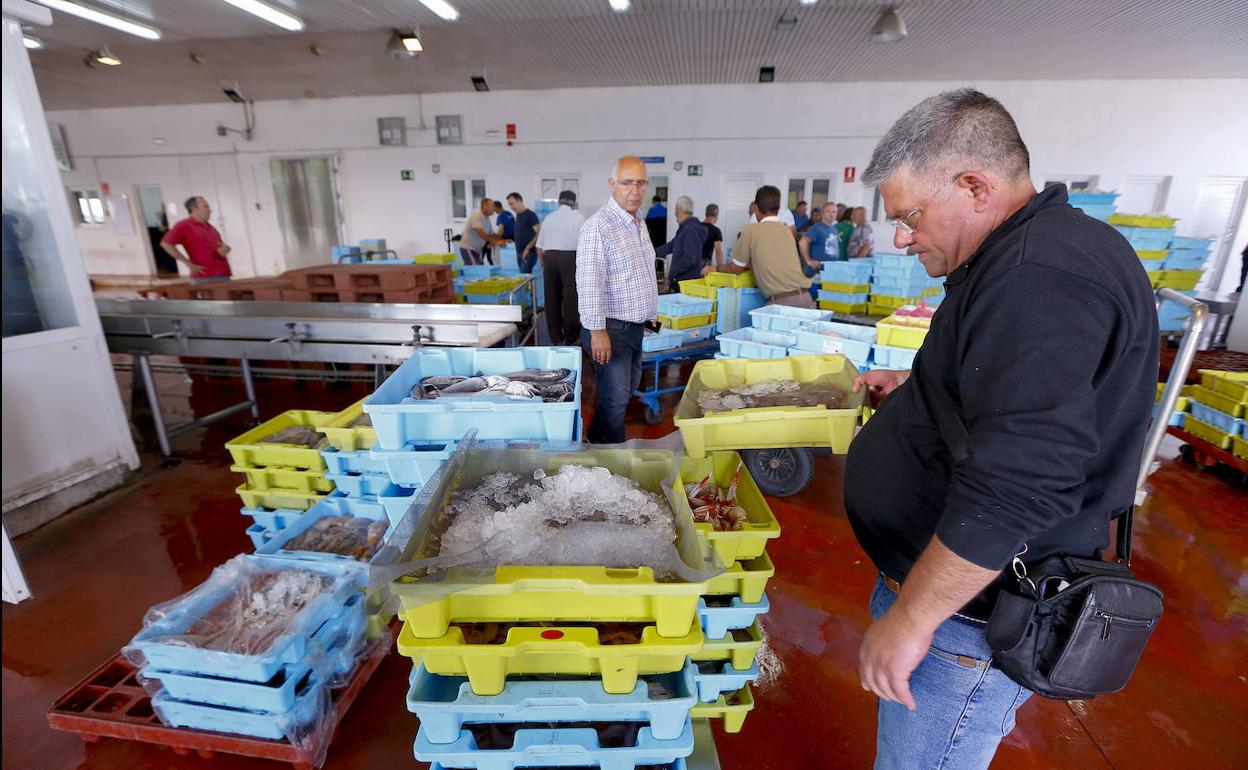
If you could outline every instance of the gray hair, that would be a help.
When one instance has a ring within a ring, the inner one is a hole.
[[[683,211],[690,214],[694,213],[694,202],[689,196],[683,195],[678,197],[675,203],[675,209],[678,211]]]
[[[951,175],[972,168],[993,169],[1012,181],[1029,174],[1029,153],[1010,114],[999,101],[969,87],[943,92],[923,100],[897,120],[876,146],[870,164],[862,176],[863,185],[879,186],[903,166],[926,176]]]

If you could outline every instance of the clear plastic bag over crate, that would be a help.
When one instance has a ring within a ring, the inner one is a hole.
[[[689,508],[682,491],[673,488],[680,465],[679,440],[641,441],[569,451],[483,444],[466,437],[446,465],[425,486],[383,550],[370,562],[370,586],[379,589],[402,577],[433,601],[472,582],[493,583],[498,566],[598,566],[619,569],[651,568],[657,580],[668,582],[701,582],[723,572],[724,566],[694,529],[691,516],[674,513]]]

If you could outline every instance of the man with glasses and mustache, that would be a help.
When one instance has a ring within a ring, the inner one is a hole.
[[[643,161],[633,155],[619,158],[608,181],[612,197],[581,227],[576,250],[576,280],[582,329],[582,343],[594,362],[597,402],[586,437],[590,443],[617,444],[625,440],[625,411],[632,392],[638,387],[641,375],[642,340],[646,326],[657,319],[657,280],[655,268],[655,250],[643,219],[637,213],[645,197],[649,177]]]
[[[1071,207],[1061,184],[1037,193],[1030,178],[1029,153],[1011,116],[998,101],[970,88],[935,95],[905,113],[879,142],[862,182],[878,186],[899,247],[917,255],[931,277],[946,276],[947,298],[940,304],[910,372],[870,371],[855,382],[882,403],[851,445],[845,468],[845,504],[855,535],[880,572],[870,603],[873,620],[858,654],[861,685],[879,697],[876,768],[987,768],[1000,741],[1014,727],[1015,711],[1032,694],[996,668],[984,631],[1006,568],[1016,558],[1031,564],[1058,553],[1093,559],[1109,544],[1109,521],[1133,503],[1136,477],[1152,407],[1158,368],[1157,320],[1150,282],[1129,244],[1115,230]]]

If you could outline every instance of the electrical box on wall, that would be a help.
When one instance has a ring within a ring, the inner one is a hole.
[[[382,117],[377,119],[380,146],[406,146],[406,119],[402,117]]]
[[[435,117],[436,122],[437,140],[439,144],[462,144],[462,116],[456,115],[444,115]]]

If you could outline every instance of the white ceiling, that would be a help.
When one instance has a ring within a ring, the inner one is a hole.
[[[614,13],[606,0],[450,0],[462,13],[456,22],[443,22],[416,0],[268,0],[304,18],[306,31],[288,34],[220,0],[94,0],[94,4],[160,28],[165,39],[152,43],[53,11],[54,26],[33,31],[48,47],[31,54],[46,109],[60,109],[221,101],[220,81],[238,81],[248,98],[266,100],[471,90],[469,75],[484,72],[492,90],[756,82],[760,65],[775,65],[777,82],[937,80],[1248,77],[1248,0],[914,0],[901,7],[910,35],[896,45],[868,43],[867,34],[886,0],[822,0],[810,7],[793,0],[635,0],[629,13]],[[391,27],[419,24],[425,51],[417,60],[396,61],[383,54]],[[85,52],[105,44],[125,62],[121,67],[86,68]],[[781,16],[797,17],[796,29],[779,30],[776,23]],[[191,52],[204,57],[202,65],[190,61]]]

